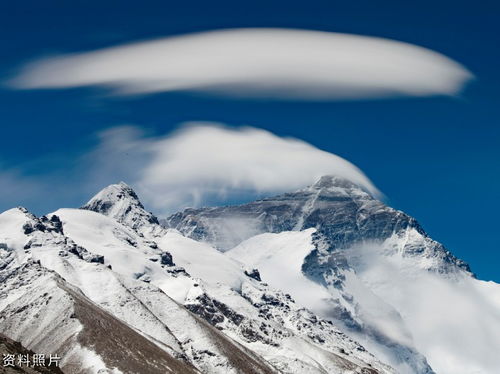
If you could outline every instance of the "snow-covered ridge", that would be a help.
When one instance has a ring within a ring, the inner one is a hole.
[[[298,191],[237,206],[189,209],[168,218],[163,228],[154,215],[146,211],[133,190],[124,183],[109,186],[97,194],[81,209],[61,209],[44,217],[37,218],[24,209],[13,209],[0,215],[0,330],[32,349],[59,341],[65,335],[66,372],[92,372],[96,368],[117,372],[128,372],[107,347],[92,342],[102,333],[85,319],[88,313],[98,314],[103,322],[121,332],[107,343],[111,348],[125,337],[151,348],[145,353],[136,345],[127,354],[132,358],[159,350],[164,372],[239,373],[338,373],[467,374],[474,372],[493,374],[500,365],[496,352],[499,346],[500,285],[476,281],[467,265],[429,237],[414,219],[385,205],[351,182],[327,175],[313,185]],[[43,326],[43,331],[30,332],[31,326]],[[60,302],[46,304],[48,296]],[[135,372],[156,372],[149,367]]]
[[[222,251],[230,249],[253,236],[264,233],[277,233],[285,231],[298,231],[315,227],[328,243],[328,252],[341,250],[366,241],[375,241],[382,242],[393,235],[412,229],[427,240],[425,253],[418,253],[421,249],[419,245],[415,246],[410,242],[402,249],[405,255],[412,256],[440,257],[438,266],[429,270],[441,273],[451,273],[463,270],[470,273],[469,265],[454,256],[440,244],[430,239],[417,221],[404,213],[389,207],[350,181],[335,176],[324,176],[316,184],[297,191],[259,200],[241,205],[193,209],[186,209],[167,218],[164,223],[165,227],[175,228],[185,235],[199,241],[208,242]]]
[[[346,333],[362,343],[384,361],[394,365],[400,373],[463,373],[478,372],[493,373],[500,364],[495,352],[500,343],[484,344],[484,335],[477,331],[488,330],[489,341],[500,341],[500,335],[490,332],[488,326],[498,326],[498,307],[490,308],[497,296],[498,285],[489,283],[490,296],[484,302],[484,284],[475,279],[468,265],[428,236],[416,220],[402,212],[390,208],[351,182],[336,177],[326,176],[313,185],[298,191],[256,201],[238,206],[190,209],[177,213],[166,219],[166,226],[174,228],[194,239],[210,243],[234,258],[259,269],[262,279],[292,295],[299,304],[306,305],[319,316],[334,321]],[[456,303],[470,312],[465,315],[452,307]],[[489,311],[479,327],[475,322],[484,314],[483,308]],[[444,291],[440,298],[434,293],[437,289]],[[432,309],[434,317],[427,315]],[[461,336],[455,340],[448,336]]]
[[[167,230],[160,235],[154,230],[155,236],[133,234],[129,228],[117,224],[114,220],[92,212],[65,209],[55,212],[63,222],[66,234],[93,252],[103,255],[106,263],[112,266],[113,270],[129,278],[135,278],[158,287],[194,313],[200,316],[241,344],[253,350],[273,366],[287,373],[297,372],[298,366],[312,373],[322,373],[318,366],[331,367],[334,373],[339,362],[347,362],[351,365],[368,367],[368,363],[386,369],[363,349],[358,351],[358,345],[327,323],[322,326],[308,323],[309,316],[284,295],[249,276],[250,270],[206,244],[186,238],[175,231]],[[322,358],[315,360],[296,349],[297,342],[309,347],[310,352],[328,351],[338,355],[335,360]],[[323,334],[326,327],[335,332],[329,340],[315,342],[312,337]],[[297,314],[293,322],[283,326],[283,317],[292,313]],[[271,314],[265,300],[283,300],[270,308]],[[162,258],[166,248],[172,259],[163,263]],[[305,326],[310,325],[308,334],[297,329],[298,325]],[[251,300],[250,295],[260,295],[261,301]],[[128,241],[120,239],[129,234]]]
[[[45,217],[38,218],[24,210],[11,210],[0,215],[0,234],[1,276],[4,280],[0,294],[0,330],[14,337],[30,348],[52,344],[51,349],[61,349],[66,358],[63,369],[67,372],[93,372],[104,369],[114,372],[130,372],[117,362],[112,350],[123,339],[147,339],[139,344],[151,350],[161,350],[162,364],[156,363],[154,368],[136,368],[135,372],[167,372],[188,373],[193,370],[205,373],[326,373],[363,372],[388,373],[394,372],[333,326],[295,303],[290,297],[256,279],[259,275],[209,246],[184,237],[177,232],[163,229],[148,221],[126,220],[132,210],[140,217],[148,216],[136,201],[119,192],[116,201],[121,209],[109,205],[105,211],[109,216],[83,209],[62,209]],[[98,330],[85,317],[92,314],[103,323],[124,334],[103,345],[91,340],[100,338],[103,332]],[[149,354],[131,346],[126,363],[130,365],[134,358]],[[31,303],[30,295],[36,296],[38,308]],[[56,302],[47,304],[47,300],[57,296]],[[41,326],[31,334],[33,326]],[[48,304],[43,313],[40,308]],[[170,367],[161,369],[163,363]]]
[[[143,206],[134,190],[124,182],[111,185],[103,189],[84,205],[82,209],[90,210],[113,218],[119,222],[134,229],[145,226],[158,224],[157,218],[151,213],[146,211]]]

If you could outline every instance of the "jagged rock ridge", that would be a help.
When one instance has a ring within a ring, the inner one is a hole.
[[[120,222],[134,229],[150,224],[154,225],[159,223],[157,218],[151,213],[146,211],[143,206],[134,190],[124,182],[111,185],[105,188],[97,194],[86,204],[81,208],[93,211],[115,218]]]
[[[175,214],[162,221],[165,227],[174,228],[190,238],[210,244],[236,258],[241,259],[250,267],[258,267],[263,280],[266,276],[261,267],[269,266],[267,277],[273,277],[277,265],[270,260],[283,244],[267,245],[281,234],[284,241],[293,233],[311,229],[309,248],[300,260],[300,274],[320,287],[318,295],[325,290],[329,296],[320,296],[314,301],[292,287],[288,291],[304,305],[317,304],[313,311],[333,321],[352,337],[361,340],[368,348],[402,372],[419,373],[431,373],[435,367],[446,373],[455,373],[457,367],[466,367],[469,360],[478,360],[474,356],[466,357],[482,340],[472,325],[464,328],[455,310],[449,306],[455,301],[447,301],[459,297],[462,303],[479,303],[484,291],[467,264],[456,257],[441,244],[431,239],[415,219],[402,212],[389,207],[353,183],[335,176],[325,176],[313,185],[298,191],[235,206],[189,209]],[[428,305],[426,309],[443,316],[443,309],[453,318],[443,318],[441,325],[447,325],[447,334],[440,333],[436,325],[435,333],[427,331],[421,321],[425,318],[426,310],[420,310],[420,305]],[[461,363],[448,368],[439,358],[439,351],[428,342],[439,339],[451,355],[455,355]],[[460,329],[464,331],[463,340],[468,341],[469,349],[457,354],[454,350],[455,344],[445,337]],[[487,366],[471,363],[470,370],[488,371]],[[271,284],[286,291],[287,286],[274,277]],[[434,288],[446,289],[440,297],[434,296]],[[412,298],[421,299],[421,303],[412,307]],[[488,349],[488,360],[495,361],[492,351]],[[489,322],[494,323],[494,313],[489,315]],[[419,290],[413,286],[419,282],[423,285]],[[467,289],[475,289],[471,295],[467,294]],[[467,339],[468,335],[474,335],[474,339]],[[289,261],[283,256],[282,262]]]
[[[100,192],[81,209],[62,209],[39,219],[22,208],[0,214],[0,330],[32,349],[57,343],[66,346],[64,368],[71,373],[100,370],[128,372],[114,346],[123,344],[122,338],[134,343],[126,353],[132,360],[160,349],[161,363],[146,363],[135,371],[154,372],[159,366],[165,372],[240,373],[374,373],[452,374],[473,372],[496,373],[495,348],[481,343],[500,339],[495,329],[484,329],[484,325],[496,326],[494,297],[500,288],[475,280],[468,266],[426,235],[414,219],[385,205],[352,183],[335,177],[324,177],[314,185],[296,192],[237,206],[185,210],[168,218],[166,227],[161,227],[155,217],[145,210],[134,191],[124,183],[109,186]],[[102,346],[93,342],[102,332],[87,318],[94,315],[113,331],[106,334],[111,339]],[[432,345],[433,341],[459,364],[443,362]],[[446,337],[462,333],[464,350]],[[453,313],[458,310],[470,311],[465,319]],[[486,331],[487,336],[478,336],[474,331]],[[58,335],[50,335],[54,327],[58,325]],[[43,330],[31,331],[35,325]]]
[[[242,205],[210,208],[188,209],[168,217],[164,222],[165,227],[175,228],[185,235],[199,241],[207,241],[223,251],[234,247],[244,240],[261,233],[277,233],[285,231],[297,231],[313,228],[317,229],[318,241],[322,239],[327,245],[326,251],[332,252],[348,248],[360,242],[369,241],[383,241],[396,234],[411,230],[415,231],[427,240],[425,248],[408,243],[402,251],[407,255],[439,257],[440,261],[433,270],[439,272],[448,272],[460,269],[470,272],[468,264],[455,257],[439,243],[430,239],[417,221],[404,213],[389,207],[366,192],[355,184],[344,179],[332,176],[324,176],[314,185],[298,191],[260,200]]]
[[[38,218],[23,209],[14,209],[0,215],[0,253],[2,286],[0,290],[0,330],[31,348],[49,347],[64,355],[63,368],[67,373],[87,373],[105,370],[120,372],[156,372],[251,373],[344,372],[348,370],[370,373],[389,373],[393,371],[327,322],[298,306],[291,298],[261,282],[257,271],[245,268],[212,248],[185,238],[175,231],[164,230],[152,220],[127,185],[119,184],[98,194],[108,202],[115,201],[119,209],[94,197],[90,210],[66,209]],[[191,258],[223,264],[225,284],[217,280],[221,269],[205,273],[212,266],[194,267]],[[124,338],[129,349],[122,353],[118,347],[125,345]],[[149,358],[140,363],[133,359],[139,356]],[[155,349],[159,359],[153,360]]]

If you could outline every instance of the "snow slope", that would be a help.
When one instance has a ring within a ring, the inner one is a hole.
[[[345,367],[360,370],[363,366],[376,368],[381,372],[390,372],[389,368],[381,364],[371,355],[328,323],[320,320],[310,312],[298,307],[290,297],[249,276],[250,269],[219,252],[211,246],[185,237],[175,230],[166,230],[157,225],[142,221],[141,225],[128,221],[107,203],[103,215],[92,211],[65,209],[53,213],[61,218],[65,234],[77,243],[92,252],[104,256],[104,263],[111,265],[113,271],[125,277],[138,279],[156,286],[194,313],[202,317],[236,341],[262,356],[276,368],[284,372],[294,373],[300,371],[315,373],[332,372],[345,372]],[[98,196],[110,196],[106,189],[98,194],[85,206],[102,206]],[[119,209],[125,216],[140,204],[131,200],[131,209]],[[163,264],[164,253],[169,253],[175,263]],[[122,184],[107,187],[115,193],[118,188],[129,189]],[[116,203],[123,205],[123,199],[118,198]],[[136,210],[137,217],[144,215]]]
[[[314,248],[310,236],[315,232],[314,228],[302,231],[286,232],[278,234],[272,234],[268,233],[255,236],[242,243],[232,250],[225,252],[227,256],[250,267],[258,269],[263,280],[274,287],[292,295],[300,304],[318,312],[323,316],[328,315],[320,311],[327,311],[331,305],[328,301],[331,297],[328,291],[319,284],[306,277],[301,270],[304,259]]]
[[[259,270],[261,275],[270,285],[291,294],[298,302],[324,318],[337,320],[338,316],[328,315],[337,299],[362,326],[370,326],[383,333],[390,340],[415,349],[424,355],[434,371],[441,374],[496,373],[500,367],[498,348],[500,344],[500,285],[475,279],[468,273],[441,274],[428,271],[428,259],[403,256],[403,242],[422,240],[417,232],[410,232],[403,238],[396,235],[381,243],[366,243],[343,251],[347,261],[347,270],[342,271],[343,285],[341,290],[314,282],[303,273],[302,266],[306,257],[314,249],[313,228],[303,231],[284,232],[277,234],[266,233],[250,238],[225,254]],[[345,328],[348,333],[374,352],[381,358],[385,358],[401,372],[414,372],[415,368],[405,366],[391,358],[382,346],[368,336]]]
[[[133,190],[123,182],[103,189],[81,209],[61,209],[39,219],[21,207],[0,214],[0,331],[31,349],[64,353],[64,372],[83,373],[105,370],[110,372],[237,373],[342,374],[359,373],[443,374],[496,373],[500,363],[497,353],[500,346],[500,285],[475,279],[467,265],[429,237],[414,219],[383,204],[349,181],[327,176],[314,185],[296,192],[237,206],[189,209],[169,217],[165,228],[152,213],[146,211]],[[124,352],[117,347],[128,346]]]
[[[196,372],[195,367],[206,373],[273,373],[271,367],[251,352],[244,349],[178,304],[156,287],[146,282],[123,276],[110,269],[101,256],[89,252],[64,235],[62,229],[54,230],[50,220],[43,221],[23,211],[15,210],[0,216],[0,223],[3,218],[14,218],[19,226],[9,226],[9,232],[0,231],[0,242],[8,242],[1,251],[3,259],[9,259],[19,252],[25,253],[23,261],[4,261],[1,275],[3,280],[0,295],[0,329],[7,335],[17,339],[30,348],[38,348],[64,356],[63,369],[69,373],[94,373],[102,369],[116,372],[163,373],[167,372],[184,373]],[[128,350],[123,351],[123,345],[131,345]]]
[[[496,352],[500,344],[497,333],[500,329],[498,324],[497,289],[499,285],[477,281],[466,263],[457,258],[442,245],[430,238],[416,220],[402,212],[390,208],[350,181],[332,176],[325,176],[313,185],[298,191],[234,206],[189,209],[175,214],[165,220],[166,227],[171,227],[196,240],[208,243],[250,267],[258,268],[264,280],[290,294],[303,306],[310,308],[314,313],[337,324],[346,333],[402,373],[468,373],[472,371],[494,373],[499,364]],[[223,223],[234,221],[241,223],[231,228]],[[441,290],[438,297],[434,290]]]
[[[105,369],[112,373],[122,373],[132,368],[137,371],[156,373],[195,373],[194,368],[170,354],[171,350],[162,349],[139,333],[91,301],[77,288],[49,268],[54,264],[72,271],[80,265],[105,270],[104,266],[95,262],[88,262],[71,251],[76,248],[63,237],[58,227],[50,222],[40,220],[23,210],[15,209],[0,215],[0,222],[7,217],[24,225],[15,227],[9,227],[10,231],[6,233],[0,225],[0,241],[5,244],[2,249],[2,264],[0,273],[0,328],[4,334],[20,342],[30,349],[47,354],[57,354],[62,357],[61,365],[65,372],[74,373],[94,373]],[[15,254],[24,251],[22,260]],[[18,247],[21,242],[24,235],[24,246]],[[119,357],[115,352],[121,352]]]

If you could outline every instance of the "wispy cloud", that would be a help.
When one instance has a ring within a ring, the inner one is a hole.
[[[129,173],[128,180],[137,187],[146,201],[159,210],[170,210],[188,206],[197,206],[213,200],[219,201],[240,195],[289,191],[303,187],[313,183],[323,175],[330,174],[344,177],[362,186],[373,194],[378,194],[377,189],[365,175],[355,166],[341,157],[321,150],[307,143],[297,139],[279,137],[265,130],[249,127],[231,128],[219,124],[203,123],[190,123],[171,135],[156,137],[141,137],[137,128],[131,127],[116,128],[103,133],[101,146],[93,153],[99,167],[95,173],[107,176],[114,170],[123,170],[123,174]]]
[[[137,126],[123,126],[109,129],[99,134],[98,143],[94,148],[72,160],[66,160],[65,167],[34,176],[18,167],[15,173],[0,170],[0,188],[9,194],[0,196],[0,204],[8,207],[19,205],[19,201],[38,211],[40,204],[46,209],[48,199],[53,210],[77,199],[82,203],[102,187],[122,180],[132,185],[149,208],[162,215],[187,207],[226,203],[232,200],[253,198],[263,195],[295,190],[313,183],[325,174],[332,174],[349,179],[376,195],[378,190],[361,170],[341,157],[321,150],[301,140],[281,137],[264,130],[251,127],[233,127],[212,123],[190,123],[169,134],[154,136],[147,135]]]
[[[18,76],[8,83],[14,89],[56,89],[87,86],[103,86],[111,89],[114,94],[120,95],[174,91],[195,91],[235,96],[292,99],[316,99],[325,100],[371,98],[403,96],[456,95],[472,77],[471,73],[460,64],[439,53],[410,44],[379,38],[315,31],[283,29],[232,29],[192,34],[118,46],[89,52],[57,56],[36,61],[24,67]]]

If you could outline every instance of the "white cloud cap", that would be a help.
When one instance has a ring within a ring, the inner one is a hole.
[[[112,93],[120,95],[172,91],[193,91],[247,97],[323,100],[377,98],[396,96],[406,96],[457,95],[473,75],[461,65],[441,54],[411,44],[378,38],[326,32],[288,29],[232,29],[192,34],[130,44],[88,52],[53,57],[36,61],[24,67],[20,74],[9,82],[10,87],[21,89],[54,89],[87,86],[104,86],[112,89]]]
[[[209,203],[214,200],[223,201],[230,197],[268,193],[287,192],[307,186],[317,181],[323,175],[331,174],[348,179],[361,186],[376,196],[379,191],[366,176],[355,166],[341,157],[321,150],[301,140],[279,137],[265,130],[249,127],[231,128],[217,124],[202,123],[200,124],[189,124],[168,136],[150,138],[144,137],[133,127],[121,127],[110,130],[102,134],[102,144],[94,155],[99,174],[94,179],[106,178],[118,172],[136,188],[145,201],[158,211],[162,212]]]

